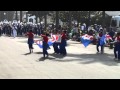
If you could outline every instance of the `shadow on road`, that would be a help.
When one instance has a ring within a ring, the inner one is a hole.
[[[34,54],[43,54],[43,52],[34,52]]]
[[[42,57],[38,60],[40,61],[44,61],[45,59],[46,58]]]
[[[118,66],[118,63],[117,62],[113,60],[114,56],[115,55],[109,54],[105,54],[107,53],[103,54],[67,54],[67,57],[73,57],[76,59],[68,59],[70,58],[66,59],[66,58],[62,60],[63,59],[59,60],[55,60],[55,61],[66,62],[79,61],[81,61],[78,63],[82,64],[86,64],[99,63],[110,66]]]
[[[57,58],[48,57],[44,58],[45,57],[42,57],[38,60],[40,61],[44,61],[48,59],[48,60],[52,60]]]
[[[32,53],[24,53],[26,54],[22,54],[25,55],[30,55]]]
[[[49,56],[53,56],[53,57],[61,59],[65,57],[65,56],[58,54],[56,54],[52,53],[54,54],[49,54]]]
[[[78,61],[78,63],[83,64],[88,64],[99,63],[109,66],[119,66],[119,64],[115,61],[113,60],[114,56],[113,54],[106,54],[108,53],[100,54],[95,54],[97,53],[93,54],[85,54],[87,53],[81,54],[74,54],[68,53],[67,56],[65,56],[57,54],[50,54],[48,55],[54,57],[52,58],[48,57],[50,58],[44,58],[46,59],[55,61],[64,62],[71,62]],[[42,52],[35,52],[35,54],[42,54]],[[40,57],[39,61],[43,61],[45,59],[41,58]]]

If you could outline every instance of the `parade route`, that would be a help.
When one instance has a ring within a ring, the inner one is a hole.
[[[96,54],[96,46],[94,45],[90,45],[86,48],[81,44],[78,42],[72,41],[68,41],[67,51],[68,55],[66,57],[62,57],[61,55],[52,54],[54,53],[52,46],[51,49],[47,51],[50,53],[49,58],[45,59],[46,60],[43,59],[42,50],[38,46],[34,44],[34,52],[31,54],[28,53],[29,51],[27,44],[27,38],[22,37],[18,37],[14,39],[13,37],[7,37],[4,36],[0,37],[0,79],[120,79],[120,63],[117,62],[113,60],[114,56],[113,54],[113,50],[108,48],[109,47],[105,47],[105,54]]]

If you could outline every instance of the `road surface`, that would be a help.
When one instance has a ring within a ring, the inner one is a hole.
[[[114,56],[113,54],[113,50],[111,50],[106,47],[105,50],[105,54],[96,54],[96,46],[92,45],[90,45],[86,48],[81,44],[79,42],[69,41],[68,42],[67,50],[68,54],[66,57],[62,57],[61,55],[57,55],[53,54],[53,50],[52,46],[50,50],[47,51],[51,54],[50,55],[49,58],[45,60],[42,57],[42,50],[36,45],[34,45],[34,53],[32,54],[28,54],[29,50],[26,41],[27,43],[27,39],[26,38],[18,37],[14,39],[11,37],[5,37],[4,36],[0,37],[0,79],[110,79],[119,78],[120,80],[120,63],[118,63],[113,60]]]

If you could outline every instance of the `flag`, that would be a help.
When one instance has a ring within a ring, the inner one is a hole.
[[[59,43],[61,42],[61,35],[52,35],[52,40]]]
[[[41,48],[43,48],[43,41],[37,40],[33,41]],[[50,46],[54,45],[53,44],[53,43],[50,39],[48,42],[49,47]]]
[[[48,45],[51,46],[52,46],[54,42],[61,42],[61,37],[58,35],[52,35],[52,39],[49,39],[48,41]],[[34,40],[35,43],[41,48],[43,48],[43,41],[38,40]]]
[[[43,41],[38,40],[34,40],[35,43],[41,48],[43,48]],[[53,38],[48,40],[48,45],[51,46],[52,46],[55,41],[55,39]]]
[[[112,40],[112,37],[108,34],[105,35],[106,39],[107,40]]]
[[[100,39],[100,46],[104,45],[105,43],[106,45],[106,35],[103,35]]]
[[[112,40],[112,37],[110,35],[106,34],[107,35],[103,35],[100,40],[100,45],[105,45],[106,43],[106,41],[111,40]]]
[[[43,48],[43,42],[39,40],[34,40],[35,43],[41,48]]]
[[[86,34],[82,36],[81,39],[81,43],[86,47],[90,44],[93,38],[94,37],[87,34]]]

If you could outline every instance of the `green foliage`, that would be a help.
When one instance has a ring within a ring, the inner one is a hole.
[[[28,11],[29,14],[34,15],[37,17],[41,17],[40,18],[50,13],[48,12],[50,11]]]
[[[54,21],[58,18],[62,21],[65,22],[69,22],[70,18],[69,15],[70,17],[70,12],[71,12],[71,19],[73,20],[77,20],[79,24],[80,23],[84,23],[89,24],[89,21],[91,21],[91,24],[96,24],[94,23],[99,24],[101,24],[102,26],[103,20],[103,11],[64,11],[59,11],[59,17],[57,17],[56,19],[56,15],[55,11],[28,11],[29,14],[34,15],[41,18],[46,15],[48,15],[52,16],[53,21],[56,22]],[[108,25],[109,25],[111,17],[110,17],[106,15],[105,20],[105,24]],[[91,18],[88,17],[92,16],[91,17]]]

